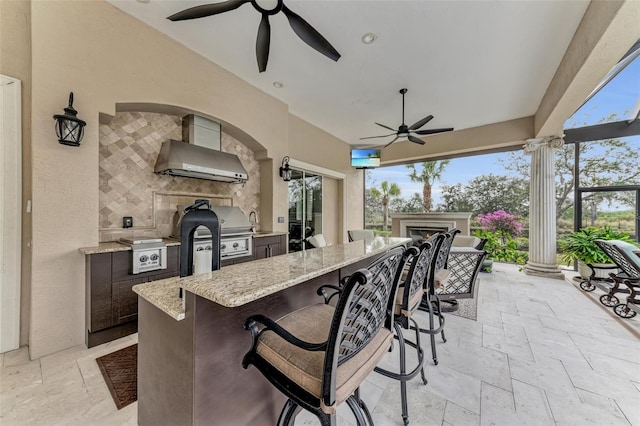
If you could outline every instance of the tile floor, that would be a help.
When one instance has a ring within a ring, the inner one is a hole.
[[[478,320],[474,321],[451,315],[446,316],[447,344],[437,339],[439,366],[434,366],[429,357],[426,371],[429,382],[425,387],[416,378],[408,384],[411,425],[640,425],[640,338],[640,319],[618,320],[595,301],[598,294],[584,294],[573,283],[525,276],[513,265],[496,264],[493,274],[481,274],[478,297]],[[22,349],[1,355],[0,425],[136,425],[137,403],[117,411],[94,358],[137,342],[135,335],[88,350],[80,346],[30,362],[26,350]],[[363,398],[372,411],[376,425],[402,425],[398,382],[373,373],[361,387]],[[340,406],[338,424],[352,425],[355,421],[346,406]],[[394,368],[397,362],[395,353],[390,353],[382,363],[385,368]],[[303,413],[296,424],[318,424],[315,419]],[[427,339],[423,342],[429,356]]]

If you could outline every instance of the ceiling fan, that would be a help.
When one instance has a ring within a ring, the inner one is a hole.
[[[360,140],[379,138],[383,138],[396,135],[394,139],[382,148],[386,148],[397,140],[402,137],[407,137],[409,141],[413,142],[417,144],[424,145],[426,142],[412,135],[414,134],[419,135],[427,135],[451,131],[453,131],[453,128],[442,128],[436,129],[418,130],[434,118],[433,115],[429,115],[408,127],[405,123],[405,102],[404,97],[408,90],[404,88],[399,91],[402,96],[402,123],[397,130],[383,124],[375,122],[375,124],[389,130],[395,132],[393,133],[385,135],[360,138]]]
[[[293,31],[308,45],[336,62],[341,56],[327,40],[305,20],[285,6],[282,0],[269,0],[276,5],[271,9],[265,9],[258,4],[258,0],[227,0],[227,1],[191,7],[168,17],[170,21],[178,21],[194,19],[210,16],[234,10],[246,3],[251,3],[256,10],[262,14],[262,18],[258,28],[256,44],[256,56],[260,73],[266,70],[269,54],[271,29],[268,16],[274,15],[282,11],[286,16]]]

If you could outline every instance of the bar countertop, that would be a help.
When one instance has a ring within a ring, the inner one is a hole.
[[[411,238],[378,237],[368,242],[359,241],[329,246],[228,266],[223,269],[202,274],[181,278],[171,278],[134,286],[133,291],[147,301],[178,321],[184,319],[185,313],[183,302],[179,297],[179,287],[228,308],[238,307],[359,261],[385,252],[392,248],[410,243]]]

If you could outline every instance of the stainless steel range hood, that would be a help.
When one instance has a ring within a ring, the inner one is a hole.
[[[248,179],[248,175],[237,156],[232,154],[209,148],[213,146],[220,146],[219,139],[219,124],[198,116],[188,116],[183,119],[183,137],[188,136],[189,142],[170,140],[162,144],[154,169],[155,173],[234,183],[245,183]],[[218,141],[211,140],[215,138],[215,126],[217,126]]]

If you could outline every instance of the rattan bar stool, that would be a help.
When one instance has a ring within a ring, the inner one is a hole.
[[[424,291],[425,283],[428,279],[430,270],[433,266],[439,237],[433,236],[418,248],[412,247],[406,251],[407,263],[404,265],[410,265],[406,277],[403,277],[396,296],[394,312],[394,323],[395,335],[399,344],[399,373],[386,370],[380,367],[373,369],[378,373],[401,382],[401,392],[402,414],[404,425],[409,424],[407,396],[407,382],[415,377],[420,373],[422,381],[426,385],[427,381],[424,371],[424,353],[420,340],[420,329],[413,315],[420,305]],[[406,344],[417,350],[417,364],[411,371],[407,372],[406,361]],[[415,331],[415,343],[405,338],[403,330],[411,329]]]
[[[335,307],[327,304],[317,304],[302,308],[275,321],[261,315],[252,316],[246,320],[244,326],[252,332],[253,344],[243,360],[243,368],[253,365],[279,390],[289,398],[282,410],[277,425],[282,426],[294,425],[296,414],[302,409],[306,409],[319,418],[321,425],[335,425],[336,406],[346,401],[357,420],[357,425],[373,424],[369,411],[358,395],[359,386],[390,349],[393,339],[392,327],[394,302],[405,256],[403,248],[395,248],[384,255],[372,266],[353,273],[341,290]]]

